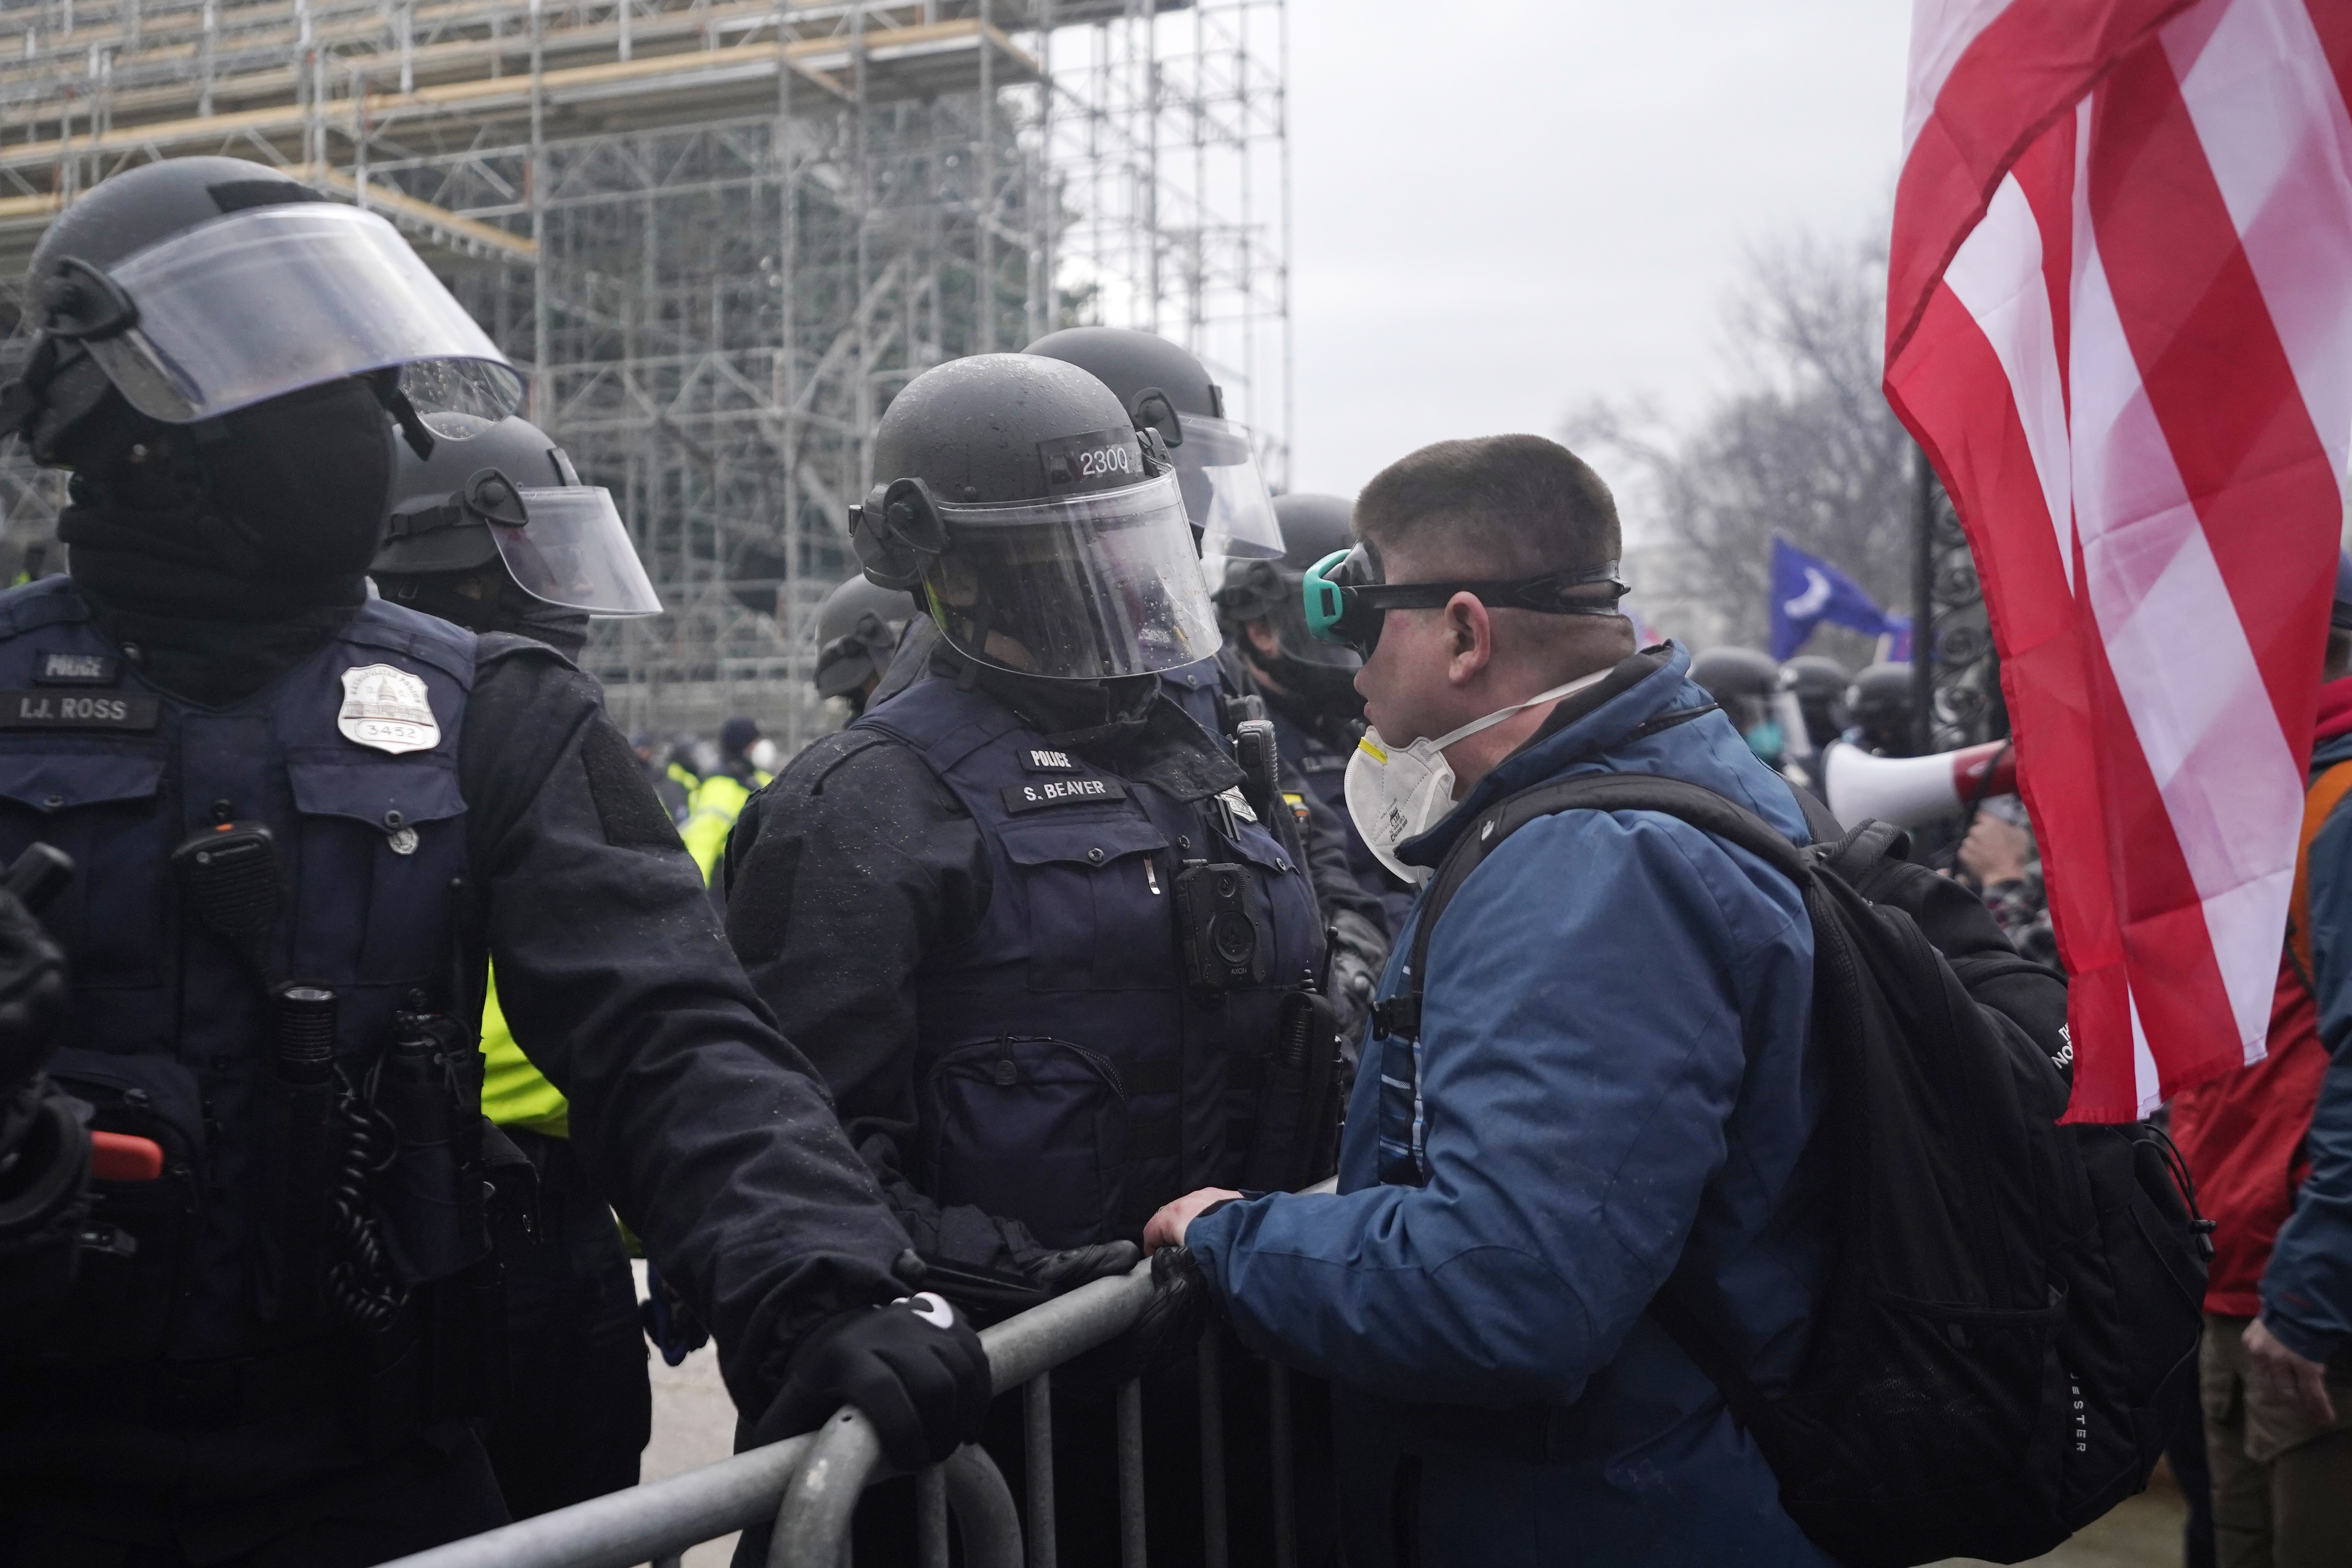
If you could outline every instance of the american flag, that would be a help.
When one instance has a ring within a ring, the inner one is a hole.
[[[1906,141],[1891,241],[1886,392],[1953,495],[1982,576],[2071,994],[2074,1120],[2128,1121],[2189,1084],[2260,1058],[2281,953],[2352,436],[2352,4],[2319,0],[1916,0]]]

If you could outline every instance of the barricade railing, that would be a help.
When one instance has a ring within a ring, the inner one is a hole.
[[[769,1568],[848,1568],[851,1518],[866,1487],[891,1475],[872,1426],[856,1408],[845,1405],[817,1430],[721,1461],[402,1558],[392,1568],[673,1568],[688,1548],[772,1520]],[[1139,1320],[1153,1293],[1147,1262],[1126,1275],[1096,1280],[981,1331],[996,1394],[1023,1390],[1027,1539],[1005,1479],[984,1448],[972,1444],[916,1479],[919,1560],[923,1568],[947,1568],[951,1513],[971,1568],[1056,1568],[1051,1393],[1052,1369],[1124,1333]],[[1200,1343],[1199,1380],[1202,1533],[1205,1568],[1225,1568],[1226,1497],[1219,1331],[1213,1327]],[[1141,1385],[1131,1380],[1118,1389],[1116,1416],[1122,1568],[1147,1568]],[[1293,1568],[1296,1557],[1287,1373],[1268,1364],[1276,1563]]]

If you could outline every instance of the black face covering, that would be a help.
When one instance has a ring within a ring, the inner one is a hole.
[[[359,381],[341,381],[281,397],[200,428],[163,425],[137,414],[116,395],[75,429],[58,455],[75,470],[70,505],[61,516],[58,536],[72,547],[69,565],[76,581],[110,604],[144,613],[237,622],[276,619],[324,606],[357,605],[364,598],[363,572],[375,548],[393,470],[394,427],[372,389]]]
[[[229,535],[250,552],[244,559],[223,562],[239,577],[325,584],[363,574],[376,550],[394,470],[394,427],[373,387],[348,378],[291,394],[226,416],[226,439],[197,438],[197,457],[207,477],[209,496]],[[236,556],[236,544],[226,544],[225,554]]]

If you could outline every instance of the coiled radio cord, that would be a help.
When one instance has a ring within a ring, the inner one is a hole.
[[[326,1271],[326,1294],[332,1311],[350,1329],[374,1334],[392,1327],[409,1295],[395,1276],[371,1196],[372,1182],[389,1170],[399,1151],[395,1129],[373,1104],[373,1069],[363,1090],[340,1064],[336,1069],[335,1114],[340,1134],[328,1200],[331,1262]]]

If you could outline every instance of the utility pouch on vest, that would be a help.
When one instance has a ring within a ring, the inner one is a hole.
[[[1264,983],[1268,976],[1272,939],[1255,875],[1240,863],[1187,861],[1173,881],[1173,903],[1188,981],[1213,993],[1242,989]]]
[[[478,1087],[467,1069],[467,1044],[453,1021],[439,1014],[413,1010],[395,1015],[392,1037],[385,1047],[373,1094],[374,1108],[394,1132],[397,1151],[373,1184],[392,1258],[400,1277],[412,1284],[444,1279],[478,1263],[487,1250]]]
[[[68,1305],[55,1317],[53,1336],[38,1346],[8,1348],[5,1352],[83,1365],[143,1361],[161,1355],[177,1311],[195,1288],[194,1240],[202,1223],[207,1164],[205,1115],[196,1079],[185,1066],[165,1058],[68,1047],[57,1051],[47,1069],[53,1083],[86,1106],[90,1128],[150,1139],[164,1152],[163,1174],[154,1181],[91,1181],[92,1208],[83,1234],[77,1277]]]
[[[258,1208],[260,1222],[256,1234],[257,1308],[263,1317],[298,1330],[309,1328],[320,1319],[330,1248],[332,1191],[338,1167],[340,1133],[333,1057],[338,1013],[336,994],[321,987],[291,984],[273,994],[273,1042],[263,1099],[267,1109],[258,1135]]]
[[[985,1213],[1019,1219],[1047,1247],[1062,1248],[1117,1238],[1124,1234],[1129,1160],[1139,1156],[1130,1135],[1128,1085],[1119,1068],[1101,1051],[1051,1037],[1006,1035],[952,1048],[935,1061],[927,1086],[928,1110],[923,1149],[927,1192],[943,1206],[971,1205]]]
[[[1330,1173],[1319,1168],[1330,1144],[1324,1135],[1324,1122],[1336,1122],[1339,1047],[1336,1016],[1330,1002],[1309,984],[1286,994],[1281,1000],[1276,1044],[1266,1061],[1258,1093],[1255,1128],[1243,1186],[1249,1191],[1296,1191]]]
[[[541,1220],[541,1174],[539,1166],[506,1131],[484,1115],[479,1121],[481,1182],[487,1186],[488,1219],[493,1247],[500,1257],[518,1256],[536,1249],[543,1240]]]

